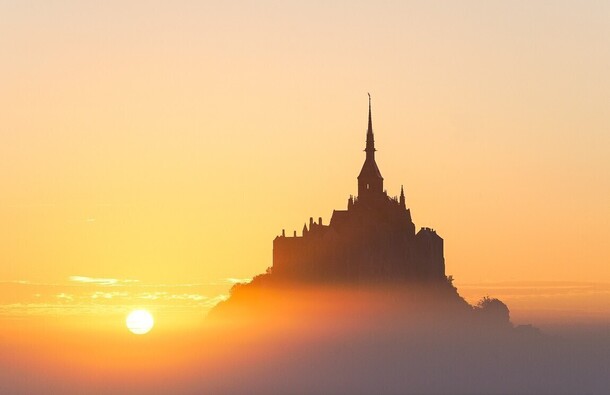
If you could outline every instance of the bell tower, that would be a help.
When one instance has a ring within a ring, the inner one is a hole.
[[[369,101],[368,124],[365,153],[366,151],[366,158],[358,178],[358,199],[364,199],[383,194],[383,178],[375,161],[375,154],[374,137],[372,125],[371,100],[371,97],[369,93]]]

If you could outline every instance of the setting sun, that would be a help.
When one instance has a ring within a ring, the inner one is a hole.
[[[148,333],[152,328],[154,324],[154,320],[152,315],[148,311],[144,310],[134,310],[127,316],[126,321],[127,328],[133,333],[139,335]]]

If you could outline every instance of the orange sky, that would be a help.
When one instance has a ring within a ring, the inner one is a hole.
[[[301,229],[310,216],[328,221],[333,209],[345,208],[348,195],[356,193],[356,176],[364,159],[367,93],[371,91],[378,160],[389,194],[397,194],[403,183],[416,226],[433,226],[445,240],[447,271],[460,284],[567,282],[602,284],[593,295],[608,295],[610,252],[606,238],[610,233],[610,4],[603,2],[467,3],[341,2],[246,2],[238,4],[119,2],[3,2],[0,6],[0,275],[0,313],[11,315],[26,305],[58,306],[62,294],[74,297],[68,306],[88,305],[103,285],[73,281],[74,276],[138,281],[129,285],[128,296],[112,295],[119,312],[147,301],[146,294],[197,284],[196,290],[174,289],[158,297],[189,309],[203,309],[227,291],[232,280],[251,277],[271,265],[271,240],[283,230]],[[543,307],[550,309],[566,303],[552,296]],[[609,314],[607,304],[595,307],[595,314]],[[491,286],[471,296],[477,298],[498,287]],[[574,309],[594,308],[581,301]]]

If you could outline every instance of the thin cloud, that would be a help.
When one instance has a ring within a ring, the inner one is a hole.
[[[128,297],[130,293],[124,292],[98,292],[100,291],[92,293],[90,298],[95,299],[101,298],[106,299],[111,299],[115,297]]]
[[[163,298],[165,298],[168,293],[169,292],[155,292],[151,293],[147,292],[146,293],[142,293],[135,295],[135,297],[140,299],[157,300]]]
[[[106,278],[96,278],[84,276],[70,276],[68,280],[75,282],[91,284],[102,285],[107,285],[109,286],[122,284],[135,283],[140,281],[138,280],[128,279],[120,280],[122,279]]]
[[[227,291],[232,285],[251,281],[246,278],[220,278],[214,282],[199,282],[170,284],[166,283],[148,283],[138,280],[115,277],[99,277],[80,275],[66,276],[64,282],[52,283],[38,282],[26,279],[20,279],[0,281],[0,290],[4,294],[0,301],[0,316],[11,316],[15,317],[26,316],[63,315],[114,314],[144,303],[157,309],[180,312],[206,313],[218,303],[228,298]]]
[[[225,279],[228,283],[235,284],[243,284],[248,283],[252,281],[252,278],[227,278]]]
[[[180,300],[187,300],[200,301],[204,300],[209,299],[207,296],[198,294],[174,294],[169,297],[169,299]]]
[[[610,295],[610,284],[604,283],[574,282],[554,282],[548,281],[546,282],[507,282],[459,284],[459,288],[461,292],[466,294],[475,293],[492,293],[497,296],[500,295],[504,296],[539,297],[586,295]]]

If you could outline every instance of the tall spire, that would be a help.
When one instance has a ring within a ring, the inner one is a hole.
[[[406,203],[404,191],[403,185],[401,185],[401,191],[400,198],[399,202],[401,206],[406,208]]]
[[[366,158],[358,178],[358,195],[359,199],[368,196],[375,196],[384,194],[383,187],[383,178],[375,161],[375,150],[372,123],[371,96],[368,93],[369,99],[368,126],[365,153],[366,151]]]
[[[374,159],[374,153],[376,150],[374,146],[374,138],[372,124],[371,96],[369,92],[368,94],[369,101],[368,122],[367,137],[366,142],[366,146],[365,150],[367,154],[367,159],[369,156]]]

